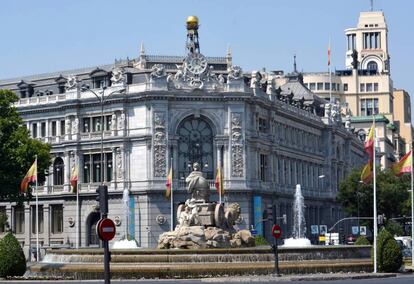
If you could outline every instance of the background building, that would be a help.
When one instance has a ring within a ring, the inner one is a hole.
[[[410,108],[409,94],[401,95],[397,107],[394,88],[390,73],[390,57],[388,47],[388,29],[383,12],[361,12],[357,27],[345,30],[347,47],[345,63],[346,70],[338,70],[331,74],[332,87],[330,84],[330,78],[329,73],[304,73],[304,82],[309,89],[327,100],[331,99],[343,107],[343,116],[349,115],[356,132],[367,134],[375,115],[378,144],[381,154],[381,164],[384,168],[388,167],[406,152],[412,139],[412,133],[402,129],[406,123],[411,131],[411,118],[405,114]],[[404,112],[404,124],[396,123],[403,120],[399,112]]]
[[[17,107],[32,136],[51,144],[54,159],[45,183],[39,187],[40,213],[40,238],[43,247],[76,244],[76,195],[71,192],[69,183],[71,168],[79,166],[80,220],[80,246],[95,246],[99,244],[94,229],[100,215],[95,200],[97,186],[103,179],[109,188],[109,217],[117,221],[117,241],[128,234],[144,247],[154,247],[161,232],[168,231],[174,219],[170,214],[170,202],[164,198],[166,178],[171,159],[174,173],[174,208],[188,197],[184,179],[190,172],[192,163],[199,162],[205,176],[210,182],[213,200],[218,200],[214,187],[214,178],[217,165],[223,166],[225,194],[224,203],[240,202],[242,216],[238,224],[239,228],[255,228],[260,233],[271,239],[271,221],[263,220],[263,215],[268,207],[276,203],[280,216],[287,214],[287,224],[282,226],[288,236],[292,230],[292,205],[295,186],[301,184],[306,206],[307,225],[331,225],[343,214],[335,199],[339,182],[354,167],[365,163],[363,144],[355,133],[344,127],[338,112],[326,112],[324,102],[303,85],[302,75],[296,72],[286,75],[284,84],[278,86],[274,74],[254,71],[245,75],[240,67],[233,65],[230,52],[224,57],[206,57],[200,53],[198,38],[198,20],[189,17],[187,24],[187,54],[183,56],[147,56],[142,45],[138,58],[103,66],[38,75],[0,81],[0,88],[14,90],[20,97]],[[0,210],[5,210],[19,240],[27,247],[34,233],[34,202],[21,207],[8,203],[0,203]],[[92,92],[102,91],[106,97],[102,121],[100,104]],[[104,174],[101,175],[100,139],[103,130]],[[127,203],[122,201],[125,190],[128,197]]]

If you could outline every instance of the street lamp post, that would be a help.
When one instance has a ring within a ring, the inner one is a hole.
[[[103,190],[107,192],[107,188],[104,184],[104,166],[103,159],[104,161],[103,147],[104,125],[104,105],[107,99],[112,95],[116,93],[120,94],[126,91],[124,88],[120,90],[116,90],[112,92],[105,96],[105,91],[107,88],[103,83],[101,86],[100,94],[96,93],[94,90],[90,89],[88,85],[83,85],[80,90],[84,92],[88,91],[95,95],[95,96],[99,101],[101,107],[100,130],[101,134],[100,141],[100,150],[101,154],[100,165],[100,172],[101,186],[99,190]],[[103,242],[104,252],[104,278],[105,284],[110,284],[110,267],[109,262],[110,264],[109,242],[104,240]],[[101,208],[101,219],[107,218],[108,210],[108,206],[102,206],[105,208]],[[107,204],[108,200],[100,200],[100,203]],[[107,199],[107,194],[103,194],[99,193],[99,196],[105,196],[105,199]]]

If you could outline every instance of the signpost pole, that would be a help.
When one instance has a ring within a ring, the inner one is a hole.
[[[272,234],[274,238],[274,243],[273,248],[275,260],[275,265],[274,272],[277,277],[279,277],[280,276],[279,271],[278,251],[278,240],[280,237],[282,233],[281,227],[279,225],[275,224],[274,224],[272,228]]]

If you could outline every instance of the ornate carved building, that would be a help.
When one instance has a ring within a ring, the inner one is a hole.
[[[269,238],[271,221],[263,221],[263,212],[273,203],[277,203],[278,215],[287,214],[287,224],[282,226],[288,236],[292,231],[292,199],[296,184],[301,184],[306,204],[307,225],[330,225],[342,215],[341,209],[335,202],[338,183],[355,166],[361,165],[364,160],[363,144],[352,132],[345,128],[333,110],[304,86],[301,75],[295,72],[289,74],[285,85],[277,88],[274,77],[262,72],[243,73],[240,67],[233,65],[230,52],[224,57],[205,57],[200,53],[196,18],[190,18],[187,23],[187,56],[147,56],[142,46],[139,58],[115,62],[110,65],[0,81],[0,88],[13,90],[21,97],[16,106],[33,137],[51,144],[54,158],[46,182],[39,187],[40,217],[40,239],[43,247],[58,245],[76,245],[76,227],[79,225],[80,246],[93,246],[98,244],[94,227],[99,218],[95,190],[102,179],[109,187],[109,217],[115,220],[118,227],[116,241],[128,234],[144,247],[154,247],[161,232],[168,231],[174,219],[170,214],[170,201],[164,198],[165,186],[168,169],[172,166],[174,174],[173,185],[175,208],[186,199],[185,178],[189,173],[192,162],[198,162],[211,186],[211,200],[219,200],[213,184],[217,164],[223,167],[225,195],[224,202],[240,202],[242,216],[238,224],[239,228],[254,228]],[[31,218],[34,209],[32,203],[21,208],[9,203],[0,203],[0,208],[9,214],[9,221],[19,240],[27,246],[34,227]],[[71,168],[79,166],[80,222],[76,225],[76,195],[72,192],[69,184]],[[102,117],[100,103],[93,93],[105,96]],[[103,132],[103,172],[101,168],[101,136]],[[127,192],[128,200],[122,203],[123,192]]]

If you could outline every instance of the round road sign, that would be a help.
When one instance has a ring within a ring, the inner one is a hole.
[[[116,231],[115,224],[111,219],[105,218],[104,219],[100,219],[97,224],[97,233],[100,239],[104,241],[108,241],[113,239],[115,235]]]
[[[280,226],[275,224],[274,226],[273,224],[272,230],[272,234],[274,238],[279,239],[282,233],[281,227]]]

